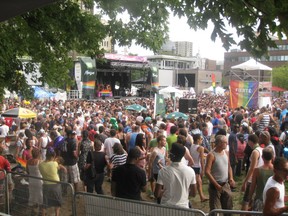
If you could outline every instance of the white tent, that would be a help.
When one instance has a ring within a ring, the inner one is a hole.
[[[163,96],[166,98],[171,97],[171,93],[175,93],[175,97],[181,97],[183,96],[183,92],[180,90],[174,87],[170,86],[169,86],[165,88],[164,88],[160,90],[159,89],[159,94],[165,95]]]
[[[261,70],[272,71],[272,68],[269,67],[256,61],[255,59],[251,59],[247,61],[238,65],[232,66],[231,69],[234,69],[247,70],[245,71],[250,70]]]
[[[224,95],[225,91],[225,89],[219,86],[217,86],[215,90],[215,93],[218,95]],[[210,88],[204,89],[201,91],[204,93],[208,93],[209,94],[214,93],[214,90],[213,86],[208,87]]]

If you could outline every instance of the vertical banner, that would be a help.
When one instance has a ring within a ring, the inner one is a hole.
[[[216,78],[214,73],[212,73],[211,76],[212,81],[213,93],[216,94]]]
[[[151,84],[152,92],[156,92],[154,93],[158,92],[159,84],[159,72],[158,67],[154,66],[150,66],[151,70]]]
[[[169,93],[171,94],[171,99],[173,102],[173,110],[176,111],[176,93],[174,92]]]
[[[95,63],[94,59],[88,58],[81,58],[82,74],[82,96],[86,98],[86,99],[90,99],[95,97],[95,88],[96,72]]]
[[[162,115],[160,116],[164,117],[166,113],[166,106],[164,98],[164,96],[160,94],[155,94],[154,112],[155,118],[158,115]]]
[[[232,108],[236,108],[241,106],[251,108],[257,108],[258,106],[258,90],[259,92],[258,86],[258,82],[250,82],[238,81],[232,80],[234,81],[230,81],[230,107]]]

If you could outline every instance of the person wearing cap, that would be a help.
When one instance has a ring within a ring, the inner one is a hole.
[[[229,210],[233,209],[233,199],[230,186],[233,187],[235,186],[235,182],[233,178],[232,168],[231,168],[229,159],[229,155],[226,150],[228,142],[227,141],[227,137],[224,135],[217,135],[215,139],[215,148],[207,155],[205,169],[205,174],[209,181],[209,186],[208,190],[209,194],[209,200],[210,212],[214,209],[220,209],[220,208]]]
[[[47,135],[44,129],[40,129],[38,135],[39,133],[39,146],[41,154],[41,159],[44,160],[46,159],[46,153],[48,145],[51,141],[51,138],[48,136]]]
[[[186,151],[184,146],[177,143],[173,143],[169,155],[172,162],[169,166],[163,167],[159,172],[155,190],[154,194],[157,199],[161,198],[161,204],[170,206],[174,206],[186,208],[189,208],[189,195],[195,198],[196,194],[196,179],[194,170],[190,167],[185,165],[181,161]]]
[[[63,145],[62,146],[60,155],[64,160],[64,166],[66,167],[68,176],[68,182],[74,184],[74,190],[77,191],[78,189],[78,184],[81,180],[80,181],[80,176],[79,169],[77,163],[78,158],[77,145],[76,136],[76,132],[71,130],[67,130],[66,132],[67,136]]]

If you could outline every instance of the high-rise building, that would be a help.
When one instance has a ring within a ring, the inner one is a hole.
[[[158,53],[164,55],[172,55],[184,57],[193,57],[193,44],[192,42],[184,41],[173,41],[167,40],[162,46]]]
[[[180,56],[187,57],[192,57],[193,55],[193,44],[192,42],[184,41],[176,41],[175,44],[175,54]]]

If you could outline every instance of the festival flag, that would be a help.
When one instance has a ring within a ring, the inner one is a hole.
[[[27,162],[21,158],[19,157],[17,157],[16,160],[19,165],[24,168],[26,168]]]
[[[95,90],[96,82],[95,84],[96,76],[96,70],[95,59],[94,59],[87,57],[81,57],[80,60],[81,65],[81,69],[82,75],[81,73],[82,89],[82,96],[84,96],[86,98],[90,98],[90,99],[95,97]]]
[[[154,110],[154,116],[161,115],[163,117],[165,115],[166,111],[166,106],[164,98],[164,96],[160,94],[155,94],[155,101],[154,105],[155,103],[154,107],[155,105]]]
[[[234,81],[230,81],[230,107],[232,108],[236,108],[241,106],[251,108],[257,108],[258,104],[258,82],[250,82],[238,81],[232,80]]]
[[[158,91],[159,85],[159,72],[158,67],[154,66],[151,66],[151,85],[152,91],[156,93]]]
[[[214,73],[211,74],[212,84],[214,94],[216,94],[216,78]]]

